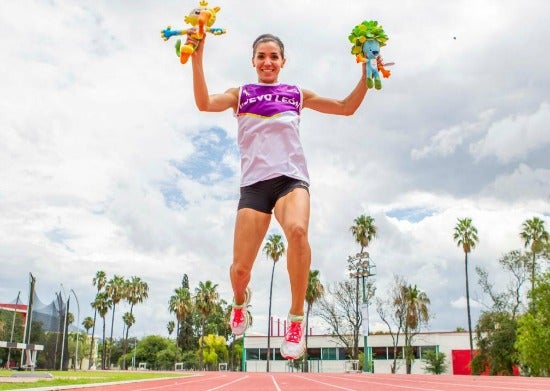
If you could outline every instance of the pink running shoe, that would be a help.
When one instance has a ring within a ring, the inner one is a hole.
[[[295,360],[300,358],[304,354],[305,350],[305,342],[303,328],[303,317],[299,316],[290,316],[289,314],[288,321],[289,325],[286,331],[284,340],[283,341],[280,350],[281,355],[286,359],[291,360]]]
[[[245,292],[245,300],[243,304],[239,305],[233,303],[231,312],[230,317],[230,326],[232,331],[235,336],[239,336],[243,334],[251,323],[250,319],[250,315],[248,311],[248,305],[249,305],[252,293],[248,286]]]

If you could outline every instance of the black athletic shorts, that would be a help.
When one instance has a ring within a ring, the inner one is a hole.
[[[309,193],[309,186],[307,182],[285,176],[280,176],[274,178],[258,182],[251,185],[240,188],[240,198],[238,206],[238,209],[249,208],[266,213],[271,214],[274,207],[278,199],[284,196],[296,188],[305,188]]]

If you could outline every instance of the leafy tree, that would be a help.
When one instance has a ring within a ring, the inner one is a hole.
[[[128,342],[129,329],[135,322],[135,318],[133,318],[133,309],[136,304],[143,303],[148,297],[149,288],[147,283],[140,278],[141,277],[133,276],[129,280],[125,281],[125,299],[130,305],[130,316],[133,320],[133,323],[131,325],[127,325],[126,330],[126,334],[124,338],[125,344],[124,342],[122,369],[126,369],[126,361],[125,361]]]
[[[438,375],[446,372],[448,366],[446,362],[446,356],[444,353],[433,351],[435,350],[431,350],[423,353],[423,360],[425,364],[424,370],[429,373]]]
[[[548,353],[548,346],[550,346],[550,273],[545,273],[538,279],[534,289],[530,293],[531,300],[536,309],[536,312],[529,312],[522,316],[518,320],[517,341],[515,346],[519,354],[519,361],[525,372],[531,376],[550,376],[550,356]]]
[[[473,359],[473,343],[471,319],[469,287],[468,264],[468,255],[475,247],[479,241],[477,228],[472,225],[472,218],[459,218],[457,224],[454,229],[453,239],[457,242],[457,246],[462,247],[465,255],[465,270],[466,292],[468,326],[470,346],[470,358]]]
[[[0,340],[5,341],[19,342],[23,341],[24,325],[23,315],[21,313],[10,311],[0,309]],[[20,358],[20,349],[0,349],[0,360],[7,363],[8,361],[8,356],[10,362],[17,362]],[[13,330],[13,337],[12,334],[12,328]]]
[[[95,276],[93,279],[93,284],[97,289],[98,295],[102,291],[105,286],[107,282],[107,277],[105,271],[97,271]],[[92,366],[94,361],[93,359],[94,349],[95,325],[96,325],[97,309],[94,308],[94,312],[92,332],[92,336],[90,344],[89,368],[89,370]]]
[[[180,325],[186,317],[190,315],[193,310],[193,306],[192,299],[189,289],[183,287],[179,287],[174,290],[174,294],[170,298],[169,305],[169,309],[170,313],[174,313],[176,316],[177,325],[176,326],[176,353],[174,357],[174,365],[177,359],[178,343],[178,338]]]
[[[491,375],[512,375],[514,366],[517,362],[516,353],[514,345],[516,339],[517,321],[507,312],[493,312],[490,311],[482,313],[476,326],[476,335],[477,353],[471,363],[472,373],[478,375],[488,370]]]
[[[500,292],[495,291],[493,285],[489,280],[488,272],[483,267],[476,267],[476,272],[479,278],[478,282],[484,291],[490,298],[492,303],[489,307],[492,312],[509,312],[514,319],[524,306],[523,299],[525,297],[524,286],[529,278],[529,271],[531,262],[528,254],[525,254],[518,250],[514,250],[506,254],[499,259],[499,263],[502,269],[511,277],[504,291]]]
[[[405,348],[406,372],[407,374],[411,374],[412,362],[414,358],[413,347],[413,337],[419,332],[423,325],[427,325],[430,318],[429,307],[430,301],[425,292],[419,290],[416,285],[410,285],[401,288],[404,290],[403,295],[405,302],[406,313],[404,326]]]
[[[169,349],[170,346],[174,346],[169,339],[158,335],[151,335],[144,338],[137,344],[135,353],[136,359],[136,363],[145,362],[148,368],[155,369],[158,367],[157,362],[159,352],[161,352]],[[173,358],[171,358],[169,366],[173,362]]]
[[[205,282],[199,282],[199,286],[196,288],[195,301],[195,305],[200,315],[202,336],[205,337],[206,324],[207,318],[213,311],[219,299],[219,295],[217,291],[217,285],[208,280]],[[203,349],[203,340],[199,340],[199,367],[202,368],[203,361],[203,357],[202,353]]]
[[[229,369],[232,371],[239,371],[242,366],[243,342],[243,338],[236,338],[230,343],[229,352]]]
[[[393,343],[393,362],[391,366],[391,373],[396,373],[397,369],[397,360],[399,357],[398,349],[400,336],[405,326],[407,314],[407,282],[401,277],[394,274],[394,280],[388,291],[385,299],[378,298],[376,310],[382,322],[386,324]]]
[[[361,320],[360,315],[356,308],[356,291],[352,283],[348,281],[341,281],[329,285],[325,295],[319,300],[317,309],[313,312],[318,316],[328,325],[328,333],[336,337],[346,349],[349,358],[358,357],[356,353],[357,347],[355,343],[358,339],[359,328]]]
[[[532,257],[531,273],[532,291],[535,287],[536,255],[544,250],[544,246],[550,241],[550,235],[546,230],[544,226],[544,221],[537,217],[533,217],[532,219],[528,219],[523,222],[520,237],[523,239],[525,247],[530,246]]]
[[[161,370],[167,370],[175,367],[173,363],[176,356],[176,349],[174,344],[169,344],[166,349],[157,352],[156,357],[155,365],[156,369]]]
[[[203,350],[204,362],[209,368],[211,370],[216,369],[218,362],[226,362],[228,358],[228,352],[226,344],[226,341],[224,337],[212,334],[210,334],[200,339],[203,346]]]
[[[305,299],[307,304],[306,317],[306,326],[305,345],[306,345],[304,361],[304,372],[308,372],[309,369],[308,366],[307,349],[308,345],[309,323],[309,317],[314,303],[321,299],[324,293],[324,287],[319,279],[319,270],[310,270],[308,276],[308,282]]]
[[[198,369],[198,359],[196,351],[186,351],[182,353],[181,362],[183,362],[183,367],[186,369],[191,369],[195,370]]]
[[[178,342],[178,346],[180,346],[183,351],[192,351],[194,355],[198,344],[198,333],[197,331],[200,327],[200,321],[198,322],[199,326],[195,328],[195,319],[200,319],[200,316],[195,315],[196,310],[190,293],[191,306],[192,308],[188,315],[182,318],[179,327],[176,332]],[[184,273],[181,284],[181,287],[191,292],[190,288],[188,275]]]
[[[266,372],[270,372],[270,350],[271,352],[270,338],[272,333],[271,326],[272,295],[275,265],[278,261],[285,253],[285,246],[282,240],[282,236],[278,234],[271,234],[268,238],[266,243],[263,248],[263,252],[267,255],[267,258],[273,261],[271,276],[270,286],[269,303],[268,318],[267,351]]]

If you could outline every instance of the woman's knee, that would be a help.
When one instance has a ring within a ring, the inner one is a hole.
[[[285,234],[290,246],[291,243],[304,245],[308,244],[308,234],[307,227],[301,224],[293,224],[286,228]]]
[[[238,262],[238,260],[234,260],[232,266],[231,264],[230,270],[231,274],[238,278],[245,278],[251,275],[251,267],[243,263]]]

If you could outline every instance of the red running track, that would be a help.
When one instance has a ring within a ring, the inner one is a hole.
[[[493,376],[409,375],[395,374],[348,374],[328,373],[324,374],[282,373],[252,373],[230,372],[203,372],[193,374],[187,377],[144,381],[120,384],[87,386],[84,390],[119,391],[173,391],[177,390],[196,391],[212,391],[216,390],[231,391],[323,391],[327,390],[410,391],[418,390],[431,391],[542,391],[550,391],[550,378],[505,377]],[[54,389],[72,390],[83,389],[83,387],[60,387]]]

